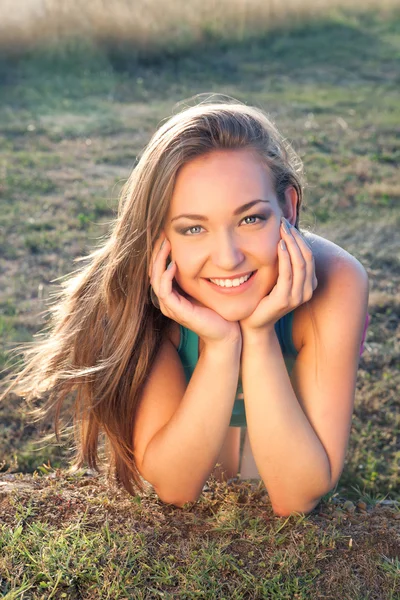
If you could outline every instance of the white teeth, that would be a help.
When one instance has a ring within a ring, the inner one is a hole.
[[[236,279],[231,280],[225,279],[210,279],[210,281],[222,287],[237,287],[242,284],[249,279],[252,274],[253,273],[251,273],[247,275]]]

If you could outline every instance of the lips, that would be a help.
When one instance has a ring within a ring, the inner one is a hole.
[[[207,279],[204,280],[211,286],[214,291],[220,294],[236,295],[240,295],[246,291],[253,283],[257,271],[253,271],[248,279],[243,283],[238,286],[221,286],[212,282]]]

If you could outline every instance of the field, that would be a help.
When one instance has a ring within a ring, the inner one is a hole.
[[[398,176],[400,104],[399,100],[400,14],[394,3],[382,4],[382,11],[335,8],[310,19],[308,3],[302,14],[279,14],[275,22],[252,30],[247,20],[241,36],[230,31],[181,20],[179,44],[146,29],[136,45],[111,33],[92,40],[65,38],[60,46],[33,37],[34,28],[2,39],[3,49],[0,61],[0,363],[1,377],[10,371],[10,351],[44,328],[46,304],[60,277],[78,268],[74,259],[87,254],[106,237],[118,204],[118,194],[139,154],[160,122],[184,105],[215,94],[225,94],[265,109],[303,158],[307,178],[306,201],[300,225],[334,241],[358,258],[369,273],[371,323],[360,364],[351,435],[343,474],[338,485],[309,516],[274,517],[263,483],[257,481],[220,483],[210,480],[197,504],[180,509],[161,503],[152,492],[134,498],[117,489],[107,489],[104,476],[85,471],[74,476],[65,475],[71,450],[68,436],[62,446],[43,440],[52,430],[52,423],[30,424],[23,400],[12,393],[0,405],[0,591],[7,600],[19,598],[241,598],[381,600],[400,598],[399,364],[400,184]],[[192,25],[201,35],[190,35]]]

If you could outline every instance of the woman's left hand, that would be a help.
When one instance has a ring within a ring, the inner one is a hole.
[[[317,285],[313,253],[310,247],[296,228],[292,226],[285,219],[286,231],[283,224],[281,224],[281,239],[278,244],[278,276],[277,283],[268,295],[263,298],[250,316],[239,322],[243,333],[273,326],[280,318],[305,302],[310,300]]]

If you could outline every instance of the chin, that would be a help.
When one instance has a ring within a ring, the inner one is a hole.
[[[212,303],[207,303],[203,300],[198,299],[191,296],[185,292],[185,293],[193,304],[207,308],[211,309],[227,321],[232,322],[237,322],[241,320],[245,319],[251,315],[254,311],[257,305],[257,302],[253,307],[251,306],[246,309],[242,306],[227,306],[229,305],[222,306],[222,301],[217,307]]]
[[[255,308],[245,309],[242,307],[234,307],[230,308],[226,307],[226,308],[219,307],[218,309],[214,309],[219,315],[227,321],[232,322],[238,322],[247,318],[254,312]]]

